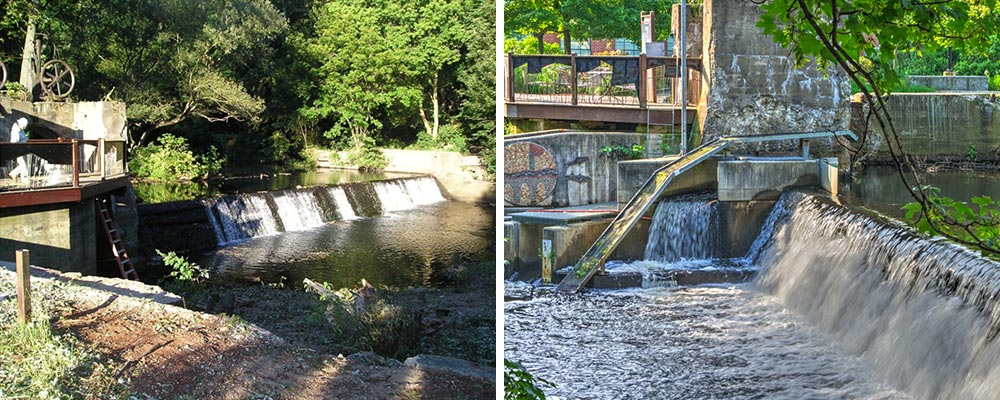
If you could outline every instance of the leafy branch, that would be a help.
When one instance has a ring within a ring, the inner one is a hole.
[[[896,167],[897,174],[914,200],[914,212],[924,216],[927,229],[957,242],[979,248],[988,253],[1000,254],[1000,249],[989,244],[987,239],[977,235],[989,233],[968,225],[965,210],[923,185],[897,131],[885,103],[890,92],[902,83],[902,77],[891,67],[897,50],[903,51],[920,43],[926,50],[941,47],[981,47],[985,45],[988,34],[998,21],[998,15],[992,11],[997,4],[996,0],[973,1],[961,0],[883,2],[876,0],[773,0],[762,6],[764,13],[756,25],[780,44],[791,49],[799,65],[815,60],[819,68],[839,67],[860,90],[869,113],[866,122],[873,117],[885,140],[886,147]],[[856,155],[860,148],[847,148]],[[948,214],[949,204],[956,214]]]

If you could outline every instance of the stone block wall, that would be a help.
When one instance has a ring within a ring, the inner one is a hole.
[[[781,132],[795,132],[846,129],[850,118],[850,88],[845,74],[835,70],[827,71],[827,77],[811,63],[798,69],[789,51],[776,44],[755,25],[761,15],[760,4],[750,0],[705,0],[703,7],[703,56],[702,91],[699,103],[699,124],[706,140],[721,136],[742,136]]]

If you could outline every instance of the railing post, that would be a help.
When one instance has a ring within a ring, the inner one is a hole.
[[[514,60],[513,62],[514,52],[509,52],[506,59],[507,78],[505,84],[505,92],[507,100],[512,103],[515,102],[514,87]]]
[[[79,143],[77,139],[73,139],[71,143],[72,151],[73,174],[72,177],[72,188],[79,188],[79,175],[80,171],[79,164]]]
[[[577,74],[576,53],[572,53],[570,61],[571,73],[570,77],[571,93],[571,104],[575,107],[578,103],[578,95]]]
[[[646,108],[647,105],[646,92],[647,62],[646,53],[640,53],[639,58],[639,75],[637,91],[639,104],[640,108]]]
[[[105,140],[101,137],[98,144],[98,154],[100,155],[99,164],[101,171],[101,178],[103,181],[106,177],[106,153]]]
[[[18,309],[18,316],[20,323],[25,324],[31,322],[31,302],[30,297],[31,293],[30,284],[30,267],[29,250],[17,250],[15,254],[16,262],[16,282]]]

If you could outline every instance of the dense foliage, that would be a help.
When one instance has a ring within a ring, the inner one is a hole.
[[[27,26],[35,25],[47,50],[57,47],[59,56],[76,70],[77,86],[72,95],[77,100],[121,100],[127,103],[133,147],[146,146],[168,131],[185,138],[198,153],[215,145],[233,165],[277,164],[279,168],[289,168],[305,158],[303,150],[310,146],[331,147],[371,155],[366,146],[405,146],[418,142],[418,134],[429,138],[428,146],[477,153],[494,149],[495,26],[494,3],[482,0],[422,0],[415,3],[395,0],[368,2],[353,0],[84,0],[67,2],[48,0],[10,0],[0,11],[0,55],[15,79]],[[441,134],[455,132],[463,141]]]
[[[540,42],[542,36],[547,33],[558,33],[562,35],[564,52],[569,52],[571,39],[609,39],[624,38],[636,43],[641,43],[640,13],[654,11],[655,33],[660,40],[665,39],[670,33],[670,12],[675,0],[652,0],[630,1],[619,0],[605,1],[573,0],[504,0],[504,32],[507,37],[529,35],[534,37],[539,50],[530,52],[543,54],[547,52]]]
[[[222,164],[220,157],[213,146],[203,155],[196,155],[190,150],[187,139],[169,134],[164,134],[158,138],[157,143],[140,148],[134,152],[129,163],[129,167],[132,173],[138,177],[155,181],[187,181],[206,178],[219,172]]]
[[[546,398],[544,392],[538,387],[544,385],[553,386],[552,383],[540,378],[535,377],[523,367],[520,363],[504,359],[504,400],[543,400]]]

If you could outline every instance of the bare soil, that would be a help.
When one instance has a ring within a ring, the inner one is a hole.
[[[70,331],[114,366],[116,380],[106,388],[87,388],[91,398],[121,398],[139,394],[162,399],[188,398],[199,399],[488,399],[495,397],[496,382],[456,372],[408,366],[399,361],[364,352],[346,356],[324,352],[322,348],[300,338],[287,340],[236,317],[220,316],[118,296],[93,294],[85,297],[77,296],[53,323],[56,327]]]

